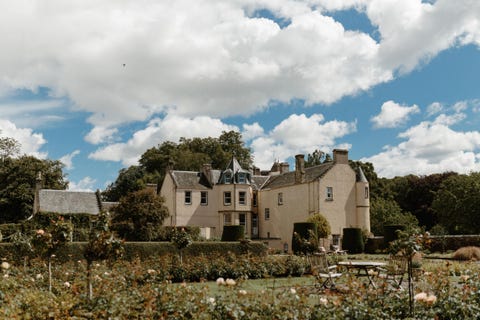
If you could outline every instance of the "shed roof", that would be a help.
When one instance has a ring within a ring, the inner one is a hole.
[[[43,212],[51,212],[63,214],[85,213],[90,214],[98,214],[100,211],[96,194],[93,192],[86,192],[62,190],[55,190],[43,189],[39,191],[39,210]]]

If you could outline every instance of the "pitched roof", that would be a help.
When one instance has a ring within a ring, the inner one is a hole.
[[[227,166],[225,170],[226,171],[230,169],[234,174],[238,172],[242,172],[249,173],[249,171],[242,168],[238,161],[234,156]]]
[[[270,177],[271,176],[252,176],[251,181],[251,185],[254,190],[260,190],[265,183],[267,182]]]
[[[62,190],[55,190],[43,189],[39,191],[39,210],[43,212],[51,212],[63,214],[81,213],[94,214],[98,214],[100,211],[96,194],[93,192],[85,192]]]
[[[206,178],[202,173],[193,171],[169,171],[172,177],[177,188],[186,189],[209,189],[210,184]],[[212,170],[212,174],[214,178],[218,177],[212,181],[217,181],[221,173],[215,172],[219,170]]]
[[[261,189],[270,188],[276,188],[281,187],[290,186],[295,184],[295,171],[292,171],[279,175],[271,176],[267,183]],[[304,181],[309,182],[313,181],[323,176],[327,172],[334,166],[334,162],[327,162],[317,166],[305,168],[305,177]]]

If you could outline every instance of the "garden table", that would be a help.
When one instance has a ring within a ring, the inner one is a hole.
[[[376,269],[380,267],[385,267],[387,263],[375,261],[341,261],[337,263],[340,266],[347,268],[347,270],[356,270],[356,277],[366,277],[368,281],[367,287],[371,286],[376,289],[376,285],[374,279],[375,274],[369,271]]]

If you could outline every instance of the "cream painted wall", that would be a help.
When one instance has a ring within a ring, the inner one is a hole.
[[[164,179],[161,190],[160,194],[165,200],[165,204],[169,211],[170,216],[164,220],[164,225],[171,226],[176,224],[175,219],[176,210],[175,203],[176,196],[175,187],[173,180],[169,174],[167,174]]]

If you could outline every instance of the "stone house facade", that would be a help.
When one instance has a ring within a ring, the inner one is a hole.
[[[370,231],[369,185],[362,171],[356,172],[348,165],[348,151],[335,149],[333,153],[333,161],[305,169],[303,154],[296,156],[295,170],[290,171],[288,163],[275,163],[269,172],[250,171],[243,169],[234,157],[225,170],[215,170],[206,164],[199,172],[168,170],[160,191],[170,212],[170,217],[165,220],[165,225],[191,225],[200,226],[205,237],[220,237],[224,225],[244,225],[248,238],[264,241],[270,247],[287,251],[290,246],[294,222],[304,222],[310,216],[316,213],[324,215],[330,223],[334,243],[340,237],[344,227],[357,227]]]

